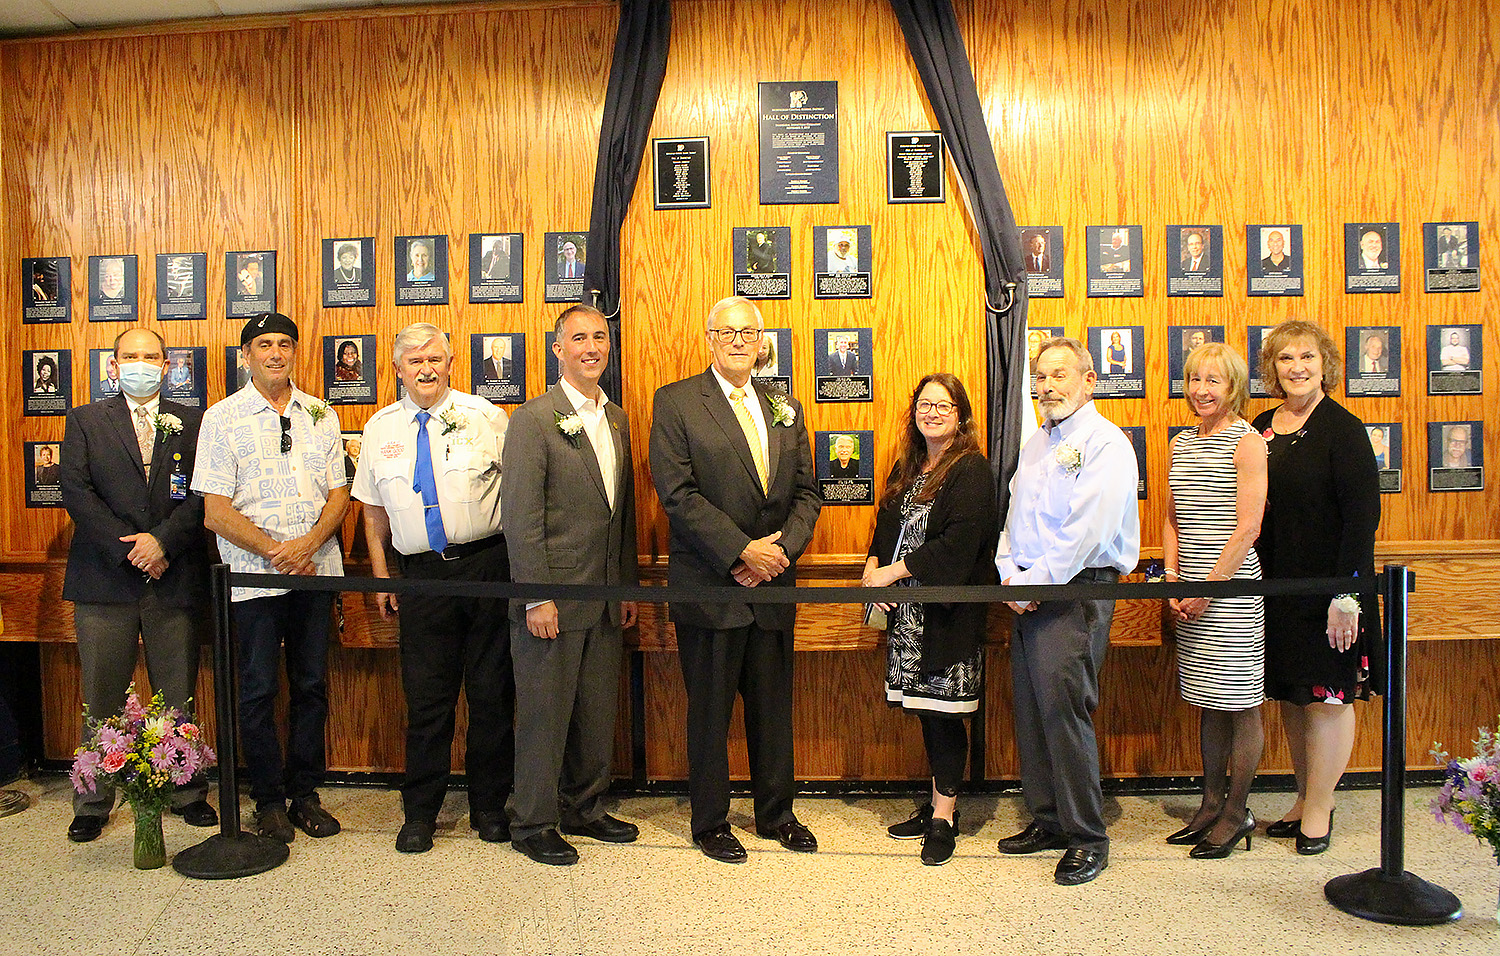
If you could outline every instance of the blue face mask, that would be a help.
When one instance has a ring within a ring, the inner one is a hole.
[[[121,389],[132,398],[143,399],[148,398],[159,391],[163,373],[162,366],[144,361],[119,363],[119,377]]]

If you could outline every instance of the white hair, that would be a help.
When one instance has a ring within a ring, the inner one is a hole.
[[[741,306],[747,306],[755,316],[757,328],[764,329],[764,321],[759,309],[753,301],[743,296],[730,296],[720,300],[714,304],[708,312],[705,329],[710,330],[715,328],[716,317],[729,309]]]
[[[425,322],[412,324],[404,328],[397,334],[393,348],[393,363],[399,367],[405,354],[415,348],[423,346],[436,337],[441,341],[445,355],[451,355],[451,351],[447,338],[437,326]]]

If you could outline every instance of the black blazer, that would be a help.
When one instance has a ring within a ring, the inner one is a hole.
[[[994,480],[986,457],[974,452],[958,461],[932,500],[924,544],[905,557],[906,566],[916,580],[926,586],[988,585],[996,581],[995,553],[1000,533]],[[984,636],[989,605],[982,603],[935,604],[924,604],[924,628],[922,636],[922,668],[933,673],[973,657]],[[883,566],[891,563],[901,530],[900,501],[878,508],[874,538],[869,553]],[[887,485],[895,478],[894,469]]]
[[[797,559],[809,544],[821,504],[803,411],[795,399],[786,399],[794,417],[790,425],[776,425],[765,384],[752,378],[749,385],[758,400],[767,426],[769,491],[762,491],[745,434],[711,370],[663,387],[655,393],[649,451],[651,475],[670,524],[669,584],[738,587],[729,573],[749,541],[780,531],[780,541],[792,564],[785,572],[759,587],[793,586]],[[795,605],[725,603],[704,605],[675,602],[669,605],[670,620],[694,627],[723,630],[757,624],[768,630],[791,630],[795,617]]]
[[[170,476],[176,467],[191,480],[202,411],[162,399],[158,411],[179,417],[183,430],[173,435],[156,434],[149,486],[125,396],[119,395],[100,402],[79,406],[68,412],[61,460],[63,502],[74,523],[62,596],[67,600],[89,603],[120,603],[139,600],[150,586],[163,604],[176,607],[205,606],[208,595],[208,557],[202,497],[189,492],[182,501],[170,498]],[[132,546],[118,538],[143,531],[153,534],[165,550],[169,564],[160,581],[153,582],[125,560]]]

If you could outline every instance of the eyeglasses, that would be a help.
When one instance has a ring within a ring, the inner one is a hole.
[[[759,342],[763,335],[763,330],[759,328],[747,328],[741,329],[722,327],[708,330],[710,335],[714,336],[721,344],[728,345],[738,340],[745,344],[754,344]]]
[[[288,416],[280,416],[279,420],[281,429],[280,448],[280,452],[284,455],[289,454],[292,447],[291,420]]]
[[[955,403],[944,401],[933,402],[926,400],[919,400],[915,405],[915,411],[920,414],[926,414],[934,412],[942,416],[946,416],[952,413],[958,407]]]

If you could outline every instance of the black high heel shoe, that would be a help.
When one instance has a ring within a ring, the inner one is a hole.
[[[1200,827],[1194,828],[1191,823],[1166,837],[1165,842],[1172,845],[1193,845],[1202,841],[1217,820],[1215,819]]]
[[[1300,832],[1300,819],[1296,820],[1279,820],[1267,826],[1266,835],[1273,838],[1288,838],[1298,836]]]
[[[1301,855],[1316,855],[1324,852],[1330,847],[1333,824],[1333,817],[1334,811],[1330,810],[1328,832],[1321,837],[1311,838],[1306,836],[1299,830],[1296,836],[1296,852]]]
[[[1244,839],[1247,852],[1251,847],[1251,837],[1257,826],[1253,813],[1247,809],[1244,820],[1241,825],[1227,841],[1222,843],[1215,843],[1206,838],[1197,844],[1189,853],[1192,858],[1211,859],[1228,857],[1241,840]]]

